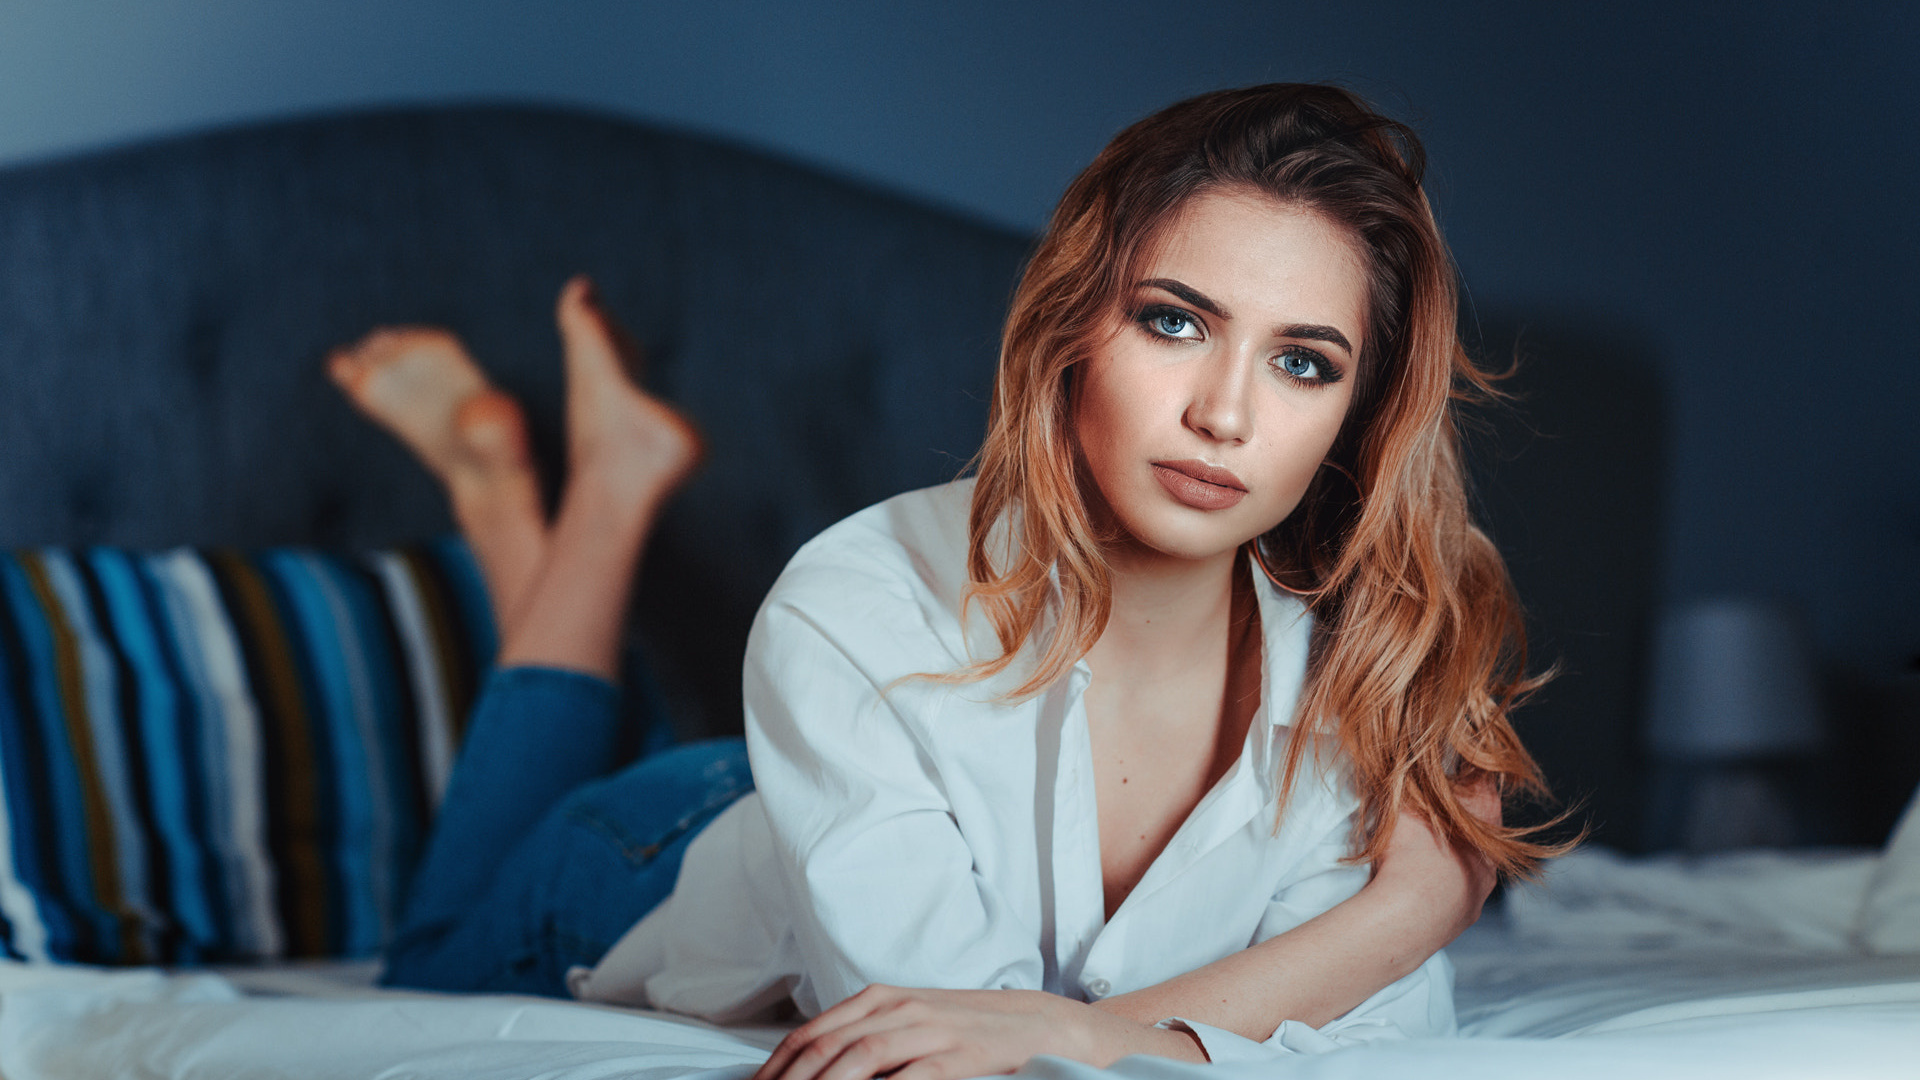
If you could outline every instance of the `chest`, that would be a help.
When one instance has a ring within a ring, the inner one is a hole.
[[[1148,696],[1144,701],[1123,692],[1104,695],[1090,690],[1086,698],[1089,753],[1095,798],[1104,911],[1110,919],[1214,786],[1218,785],[1241,754],[1259,698],[1257,663],[1250,672],[1240,671],[1180,693]]]
[[[1037,931],[1046,989],[1075,996],[1098,996],[1156,982],[1222,957],[1265,936],[1273,898],[1289,881],[1333,868],[1346,851],[1339,844],[1320,852],[1318,833],[1330,820],[1317,787],[1303,785],[1285,814],[1274,806],[1267,764],[1284,743],[1286,728],[1272,728],[1259,715],[1218,782],[1189,787],[1191,806],[1153,799],[1099,798],[1093,744],[1085,711],[1063,702],[1060,713],[1044,710],[1037,726],[1037,769],[1021,783],[996,784],[990,791],[955,785],[957,819],[973,853],[981,887]],[[1159,814],[1166,837],[1128,850],[1114,843],[1114,812],[1139,806]],[[1107,773],[1124,792],[1181,770]],[[998,747],[1001,777],[1009,775],[1005,760],[1016,743],[1010,734]],[[1187,759],[1191,775],[1208,771]],[[985,754],[984,739],[972,746]]]

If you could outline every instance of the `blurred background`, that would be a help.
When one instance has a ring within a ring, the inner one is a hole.
[[[1542,626],[1538,656],[1566,659],[1568,672],[1522,725],[1566,795],[1586,800],[1605,839],[1628,847],[1879,840],[1920,765],[1920,210],[1920,8],[1898,4],[1497,3],[1003,0],[945,3],[863,0],[515,3],[504,0],[0,0],[0,168],[259,119],[412,103],[491,101],[573,105],[718,136],[1024,233],[1037,231],[1064,185],[1118,128],[1168,102],[1207,89],[1272,80],[1339,80],[1421,131],[1433,159],[1429,186],[1466,281],[1465,331],[1488,358],[1535,357],[1514,383],[1532,410],[1488,420],[1479,455],[1570,491],[1566,512],[1516,505],[1499,478],[1482,485],[1487,515]],[[1751,722],[1703,722],[1687,696],[1702,679],[1751,670],[1749,693],[1786,706]],[[1845,787],[1854,817],[1793,824],[1794,790]],[[1746,833],[1704,837],[1683,822],[1700,798],[1731,800]],[[1628,701],[1581,693],[1583,666],[1633,674]],[[1628,597],[1579,567],[1627,566],[1647,592]],[[1797,766],[1835,752],[1875,765],[1823,771]],[[1651,719],[1602,724],[1555,721],[1582,712]],[[1727,770],[1779,779],[1770,796]],[[1731,661],[1713,649],[1748,641]]]

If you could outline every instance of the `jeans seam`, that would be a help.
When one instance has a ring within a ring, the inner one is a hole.
[[[658,838],[650,842],[641,842],[608,818],[585,808],[573,808],[568,813],[569,820],[598,833],[612,844],[625,862],[636,868],[651,862],[663,850],[700,823],[742,796],[752,787],[735,782],[711,792],[699,808],[683,816],[662,832]]]
[[[504,957],[481,976],[474,988],[481,992],[503,989],[519,993],[525,989],[523,970],[527,966],[537,967],[542,957],[559,959],[568,955],[592,957],[589,962],[597,962],[611,947],[611,943],[594,936],[584,935],[562,927],[550,918],[544,921],[537,932],[538,939]]]
[[[550,923],[546,928],[546,955],[556,957],[567,955],[562,946],[575,955],[592,957],[588,963],[595,963],[610,950],[612,943],[579,934]]]
[[[499,992],[502,987],[509,991],[523,985],[514,978],[521,970],[524,961],[531,960],[536,966],[540,955],[537,949],[524,949],[505,957],[477,981],[474,989],[478,992]]]

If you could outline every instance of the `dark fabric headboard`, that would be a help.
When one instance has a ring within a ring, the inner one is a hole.
[[[0,547],[58,544],[380,545],[448,531],[441,495],[405,453],[349,410],[320,372],[325,352],[381,322],[444,323],[464,336],[496,380],[528,403],[544,460],[558,460],[559,366],[550,312],[557,286],[576,270],[594,274],[606,303],[650,349],[649,384],[694,416],[710,440],[710,461],[667,518],[644,566],[638,622],[676,692],[688,734],[737,728],[739,655],[752,612],[791,551],[820,528],[880,497],[955,476],[980,439],[999,330],[1029,240],[734,148],[603,117],[533,107],[451,107],[329,117],[225,131],[0,173]]]
[[[651,352],[650,384],[693,414],[710,439],[711,462],[674,506],[644,564],[636,625],[659,665],[685,735],[726,733],[739,725],[739,661],[751,615],[791,551],[829,523],[881,497],[954,477],[980,440],[1000,324],[1030,241],[751,153],[618,120],[548,109],[458,106],[280,122],[0,173],[0,548],[46,544],[374,546],[432,536],[450,529],[440,493],[400,448],[350,411],[320,372],[325,352],[380,322],[440,322],[464,335],[498,382],[528,401],[545,461],[558,461],[559,366],[550,308],[562,279],[584,269]],[[1520,720],[1561,793],[1586,800],[1602,838],[1631,846],[1639,834],[1637,736],[1641,648],[1654,597],[1662,459],[1658,400],[1622,396],[1619,364],[1646,349],[1520,313],[1493,322],[1535,325],[1519,413],[1496,414],[1497,439],[1479,440],[1483,504],[1541,633],[1539,662],[1562,661],[1566,672]],[[1484,351],[1497,362],[1512,352],[1513,326],[1489,329]]]

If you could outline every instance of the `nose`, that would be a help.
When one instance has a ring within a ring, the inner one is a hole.
[[[1250,350],[1236,350],[1231,354],[1211,357],[1204,363],[1195,365],[1195,375],[1183,421],[1188,428],[1213,441],[1241,444],[1250,437],[1253,425],[1253,358]]]

